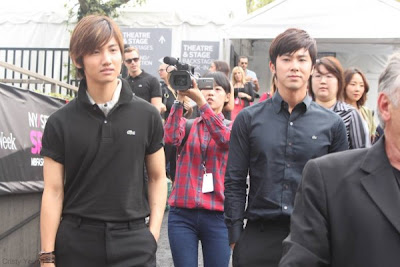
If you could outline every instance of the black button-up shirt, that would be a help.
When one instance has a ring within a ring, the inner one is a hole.
[[[229,232],[230,244],[237,241],[243,228],[243,219],[256,220],[271,220],[288,217],[292,213],[295,195],[300,181],[303,168],[308,160],[330,153],[348,149],[348,145],[345,126],[341,118],[336,114],[318,105],[308,95],[289,113],[287,104],[277,91],[272,98],[243,110],[235,120],[231,134],[228,163],[225,179],[225,217]],[[246,194],[246,178],[249,173],[250,185],[247,210],[245,212]]]

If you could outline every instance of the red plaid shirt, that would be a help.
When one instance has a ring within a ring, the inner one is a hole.
[[[200,117],[196,118],[193,123],[187,139],[177,158],[177,165],[174,185],[167,204],[175,207],[197,209],[197,208],[218,211],[224,211],[224,183],[225,171],[227,163],[231,126],[226,126],[223,121],[224,117],[222,113],[218,114],[214,113],[207,103],[200,108]],[[164,127],[164,139],[166,144],[171,144],[179,147],[185,135],[185,128],[186,120],[183,116],[183,104],[174,104]],[[209,193],[202,193],[202,184],[204,172],[203,163],[205,161],[206,172],[213,174],[214,191]]]

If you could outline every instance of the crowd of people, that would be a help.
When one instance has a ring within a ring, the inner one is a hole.
[[[43,135],[44,187],[41,214],[41,251],[38,258],[43,266],[155,266],[155,254],[166,201],[169,205],[168,234],[174,265],[178,267],[198,267],[198,245],[201,241],[204,267],[228,267],[231,258],[234,267],[270,266],[293,267],[334,266],[395,267],[400,260],[400,65],[400,54],[393,54],[379,80],[378,112],[379,126],[375,125],[374,113],[365,106],[369,85],[364,73],[358,68],[344,69],[335,57],[317,58],[317,42],[304,30],[291,28],[278,35],[269,48],[270,70],[273,75],[271,86],[261,97],[260,103],[254,104],[256,94],[262,91],[256,73],[248,68],[248,57],[242,55],[231,71],[228,63],[218,60],[213,62],[205,78],[213,78],[213,88],[199,88],[194,79],[189,90],[176,90],[169,80],[175,67],[162,63],[158,70],[160,80],[141,69],[139,49],[124,46],[120,30],[112,20],[103,16],[87,16],[78,23],[71,37],[70,55],[81,76],[78,97],[50,116]],[[166,177],[174,183],[167,201]],[[127,77],[120,77],[122,62],[128,70]],[[148,215],[150,219],[148,225],[144,221]]]

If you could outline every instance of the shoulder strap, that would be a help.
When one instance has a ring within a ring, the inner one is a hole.
[[[192,126],[194,121],[194,119],[189,119],[186,121],[185,128],[185,135],[180,146],[181,147],[183,147],[187,140]]]

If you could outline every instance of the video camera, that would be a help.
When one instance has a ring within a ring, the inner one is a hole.
[[[184,91],[192,88],[192,78],[197,81],[198,88],[202,90],[207,89],[213,89],[214,83],[213,78],[197,78],[194,74],[194,67],[187,64],[181,64],[178,59],[171,57],[164,57],[163,61],[170,66],[176,67],[177,68],[169,72],[170,74],[169,83],[172,88],[176,90]]]

